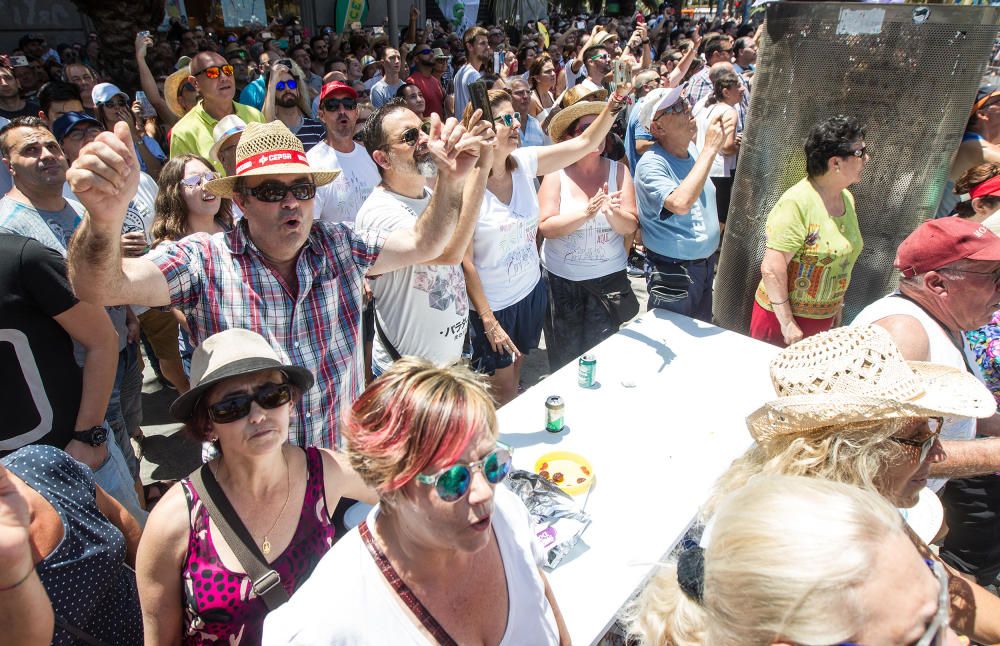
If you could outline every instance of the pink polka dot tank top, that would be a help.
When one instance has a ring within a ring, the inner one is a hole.
[[[262,629],[267,610],[263,601],[254,594],[247,574],[232,572],[223,565],[214,546],[212,532],[209,526],[209,515],[189,480],[185,479],[182,484],[188,503],[190,528],[188,550],[182,569],[184,616],[184,645],[214,644],[260,644],[262,637]],[[306,448],[308,475],[306,491],[296,530],[288,547],[271,565],[280,575],[282,584],[290,596],[311,575],[314,568],[333,544],[335,530],[325,503],[322,457],[318,448]]]

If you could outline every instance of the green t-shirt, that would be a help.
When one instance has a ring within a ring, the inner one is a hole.
[[[214,143],[213,130],[218,121],[212,117],[204,110],[202,102],[200,102],[175,124],[170,135],[170,157],[173,158],[187,153],[199,155],[211,161],[218,172],[224,176],[225,172],[221,163],[210,158],[209,153]],[[234,102],[235,114],[248,124],[252,122],[263,122],[263,118],[260,112],[254,108]]]
[[[781,252],[795,252],[787,268],[789,297],[793,315],[801,318],[822,319],[833,317],[838,312],[849,284],[853,267],[863,248],[853,197],[849,191],[843,190],[845,213],[837,218],[829,215],[821,197],[805,177],[785,192],[768,215],[766,226],[766,247]],[[756,302],[765,309],[772,310],[762,280],[756,292]]]

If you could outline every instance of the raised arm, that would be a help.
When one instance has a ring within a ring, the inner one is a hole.
[[[148,47],[153,42],[151,37],[144,37],[137,34],[135,41],[136,62],[139,75],[141,89],[147,96],[164,126],[168,128],[174,125],[179,119],[169,108],[159,91],[154,77],[149,68],[145,59]]]
[[[427,146],[438,169],[436,189],[423,216],[419,218],[412,228],[395,230],[387,237],[376,261],[369,270],[369,275],[379,275],[404,267],[416,264],[425,264],[442,255],[452,237],[460,210],[464,183],[478,160],[483,136],[468,132],[456,119],[450,119],[443,124],[436,115],[432,115],[431,129]],[[484,122],[480,122],[473,128],[473,132],[484,132]]]
[[[712,118],[706,135],[704,147],[700,153],[692,169],[676,188],[664,200],[664,208],[675,215],[684,215],[688,214],[704,189],[705,183],[708,179],[712,164],[726,136],[725,128],[720,113]]]
[[[668,75],[668,83],[671,88],[679,86],[686,75],[697,54],[700,43],[702,39],[701,35],[696,31],[692,38],[692,45],[683,55],[674,68]]]
[[[584,132],[577,136],[557,144],[537,148],[537,175],[543,176],[562,169],[576,162],[592,151],[596,149],[609,133],[618,112],[624,107],[624,102],[616,102],[612,95],[603,110]],[[626,84],[616,90],[617,95],[623,99],[631,93],[632,86]]]
[[[67,180],[87,212],[72,241],[69,252],[69,274],[75,290],[81,299],[100,305],[115,305],[134,304],[153,306],[167,305],[170,301],[166,279],[152,262],[144,258],[123,259],[121,252],[121,229],[129,202],[136,193],[140,172],[128,125],[122,122],[116,125],[114,133],[101,133],[95,141],[85,146],[67,174]]]

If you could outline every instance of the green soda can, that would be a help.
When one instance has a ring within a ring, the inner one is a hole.
[[[590,388],[594,386],[596,374],[596,359],[593,354],[585,354],[579,359],[578,372],[578,385],[583,388]]]
[[[565,408],[562,396],[554,395],[548,397],[545,402],[546,413],[545,424],[546,430],[551,433],[557,433],[562,432],[565,426],[564,417]]]

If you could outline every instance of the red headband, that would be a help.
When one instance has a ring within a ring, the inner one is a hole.
[[[1000,196],[1000,175],[996,175],[970,189],[968,199],[973,199],[988,196]]]

